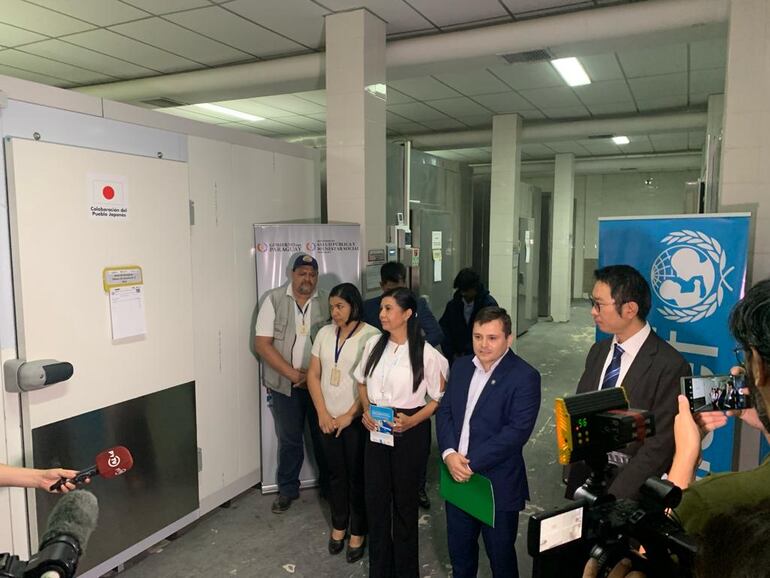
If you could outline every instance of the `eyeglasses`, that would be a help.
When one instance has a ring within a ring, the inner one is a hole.
[[[588,299],[591,305],[591,309],[595,308],[598,310],[597,311],[601,312],[601,308],[606,306],[609,305],[614,305],[615,301],[614,300],[609,303],[600,303],[595,300],[592,296],[589,296]]]

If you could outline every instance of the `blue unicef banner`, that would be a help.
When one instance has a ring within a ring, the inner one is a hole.
[[[736,362],[733,350],[736,345],[729,332],[728,319],[732,306],[744,295],[747,263],[750,214],[599,219],[599,266],[626,264],[633,266],[646,277],[652,289],[652,308],[647,319],[657,334],[681,352],[691,365],[694,375],[726,374]],[[735,424],[732,418],[729,424],[704,438],[703,460],[698,471],[699,477],[711,472],[732,470],[735,435]]]

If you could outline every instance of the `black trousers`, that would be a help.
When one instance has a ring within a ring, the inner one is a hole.
[[[345,530],[349,528],[352,535],[361,536],[367,534],[367,527],[364,496],[364,448],[368,438],[368,433],[358,417],[341,432],[338,438],[335,433],[322,435],[322,443],[329,474],[329,500],[331,511],[333,529]]]
[[[367,441],[365,451],[365,488],[366,508],[369,527],[369,542],[370,578],[419,578],[418,543],[418,501],[417,496],[421,472],[430,444],[430,424],[426,420],[395,438],[394,447]],[[411,410],[397,410],[411,415],[422,408]]]

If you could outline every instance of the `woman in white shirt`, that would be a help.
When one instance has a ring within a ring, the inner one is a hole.
[[[384,335],[368,339],[354,377],[358,380],[364,427],[373,432],[379,427],[371,415],[371,405],[392,409],[394,418],[391,424],[393,437],[370,434],[365,450],[365,494],[370,540],[370,578],[410,578],[419,576],[418,545],[418,494],[420,473],[430,447],[429,418],[434,412],[443,393],[448,364],[445,358],[423,339],[416,317],[417,303],[414,294],[406,288],[396,288],[383,294],[379,313]],[[383,439],[379,444],[371,438]]]
[[[308,387],[317,413],[322,436],[322,445],[329,469],[329,502],[331,507],[332,527],[327,548],[332,555],[342,552],[346,531],[351,532],[346,557],[348,562],[355,562],[363,556],[367,526],[364,498],[364,449],[367,433],[358,417],[360,413],[357,384],[353,377],[353,371],[360,361],[364,346],[370,337],[380,334],[379,330],[362,321],[363,303],[358,289],[348,282],[333,287],[329,296],[329,307],[332,323],[320,329],[313,344],[307,378]]]

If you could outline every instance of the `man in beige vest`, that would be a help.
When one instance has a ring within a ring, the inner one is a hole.
[[[291,263],[290,284],[269,291],[263,301],[257,317],[255,335],[255,349],[262,361],[262,383],[270,393],[270,407],[273,415],[278,443],[278,464],[276,476],[279,492],[271,510],[277,514],[288,510],[292,501],[299,497],[299,475],[304,459],[303,436],[307,420],[312,435],[314,451],[319,468],[319,483],[323,493],[327,478],[324,458],[321,448],[318,421],[306,384],[306,372],[309,364],[312,342],[321,326],[328,322],[329,316],[327,295],[317,290],[318,264],[315,258],[303,253],[295,257]]]

